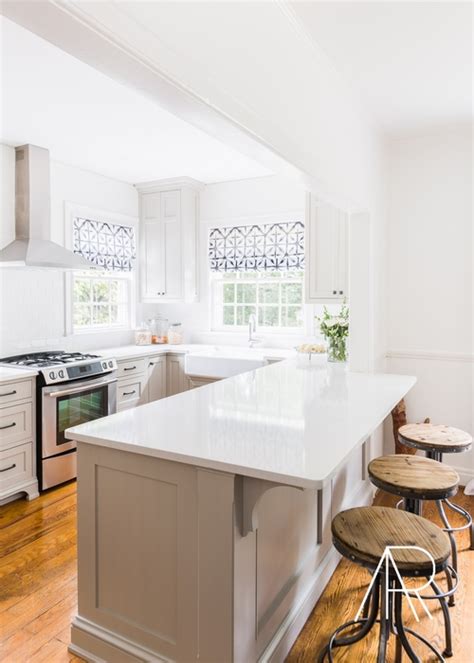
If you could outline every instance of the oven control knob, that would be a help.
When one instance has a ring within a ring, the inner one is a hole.
[[[107,369],[107,362],[102,362],[102,365],[103,369]]]
[[[109,367],[112,368],[113,368],[113,361],[109,361],[108,364]]]
[[[50,379],[54,380],[55,378],[56,380],[56,375],[52,370],[49,374]]]
[[[64,372],[63,370],[59,370],[58,375],[59,378],[64,378]]]

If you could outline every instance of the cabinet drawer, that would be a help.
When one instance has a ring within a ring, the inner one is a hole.
[[[117,374],[118,378],[128,378],[135,375],[145,372],[147,367],[147,361],[144,357],[139,359],[129,360],[121,362],[117,362],[118,367],[117,370]]]
[[[117,409],[121,410],[127,407],[133,407],[136,405],[146,403],[146,380],[143,378],[136,378],[138,379],[125,381],[121,380],[118,381],[117,394]]]
[[[32,380],[24,380],[26,381],[12,382],[0,385],[0,407],[6,404],[25,399],[32,398]]]
[[[0,451],[0,485],[2,491],[8,488],[13,488],[33,478],[33,444],[31,440],[30,442],[20,445],[10,449]]]
[[[9,447],[18,442],[32,437],[32,403],[25,403],[0,409],[0,448]]]

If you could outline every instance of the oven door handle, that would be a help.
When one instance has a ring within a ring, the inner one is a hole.
[[[54,398],[71,395],[83,392],[88,391],[95,388],[100,388],[104,386],[112,384],[117,382],[117,379],[111,379],[113,380],[104,381],[99,383],[91,384],[79,388],[63,390],[64,391],[58,391],[47,394],[49,397]]]

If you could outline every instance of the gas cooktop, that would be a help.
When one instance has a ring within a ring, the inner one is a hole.
[[[85,354],[78,352],[52,351],[47,351],[14,356],[0,359],[0,363],[4,364],[13,365],[20,367],[39,368],[43,368],[51,366],[61,365],[91,359],[99,358],[99,355]]]
[[[11,366],[21,369],[37,369],[43,383],[52,384],[90,377],[113,371],[118,367],[114,359],[104,359],[97,355],[77,352],[55,351],[46,351],[13,356],[0,359],[0,364]]]

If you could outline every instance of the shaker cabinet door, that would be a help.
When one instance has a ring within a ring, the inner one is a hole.
[[[184,370],[184,355],[167,355],[167,396],[171,396],[180,393],[189,389],[189,380]]]
[[[166,355],[159,357],[150,357],[148,371],[148,401],[150,402],[165,398],[167,394],[167,384],[166,380],[167,366],[167,360]]]
[[[160,217],[160,194],[156,193],[145,194],[141,198],[141,207],[142,225],[141,232],[142,254],[142,295],[144,300],[150,300],[155,301],[160,298],[165,288],[164,253],[164,244],[163,240],[164,230],[162,221]]]
[[[199,182],[183,177],[181,181],[148,183],[142,187],[138,186],[140,198],[140,209],[141,247],[140,251],[141,287],[141,298],[144,303],[176,302],[194,302],[198,300],[198,239],[197,234],[199,211]]]
[[[313,195],[308,194],[307,198],[306,219],[306,254],[305,259],[306,291],[305,298],[307,303],[313,303],[323,300],[340,300],[347,296],[348,251],[347,244],[347,215],[333,206],[317,201]]]
[[[161,219],[163,230],[163,252],[164,286],[162,295],[162,299],[167,300],[180,300],[182,297],[182,248],[180,202],[180,191],[170,191],[161,193]]]

